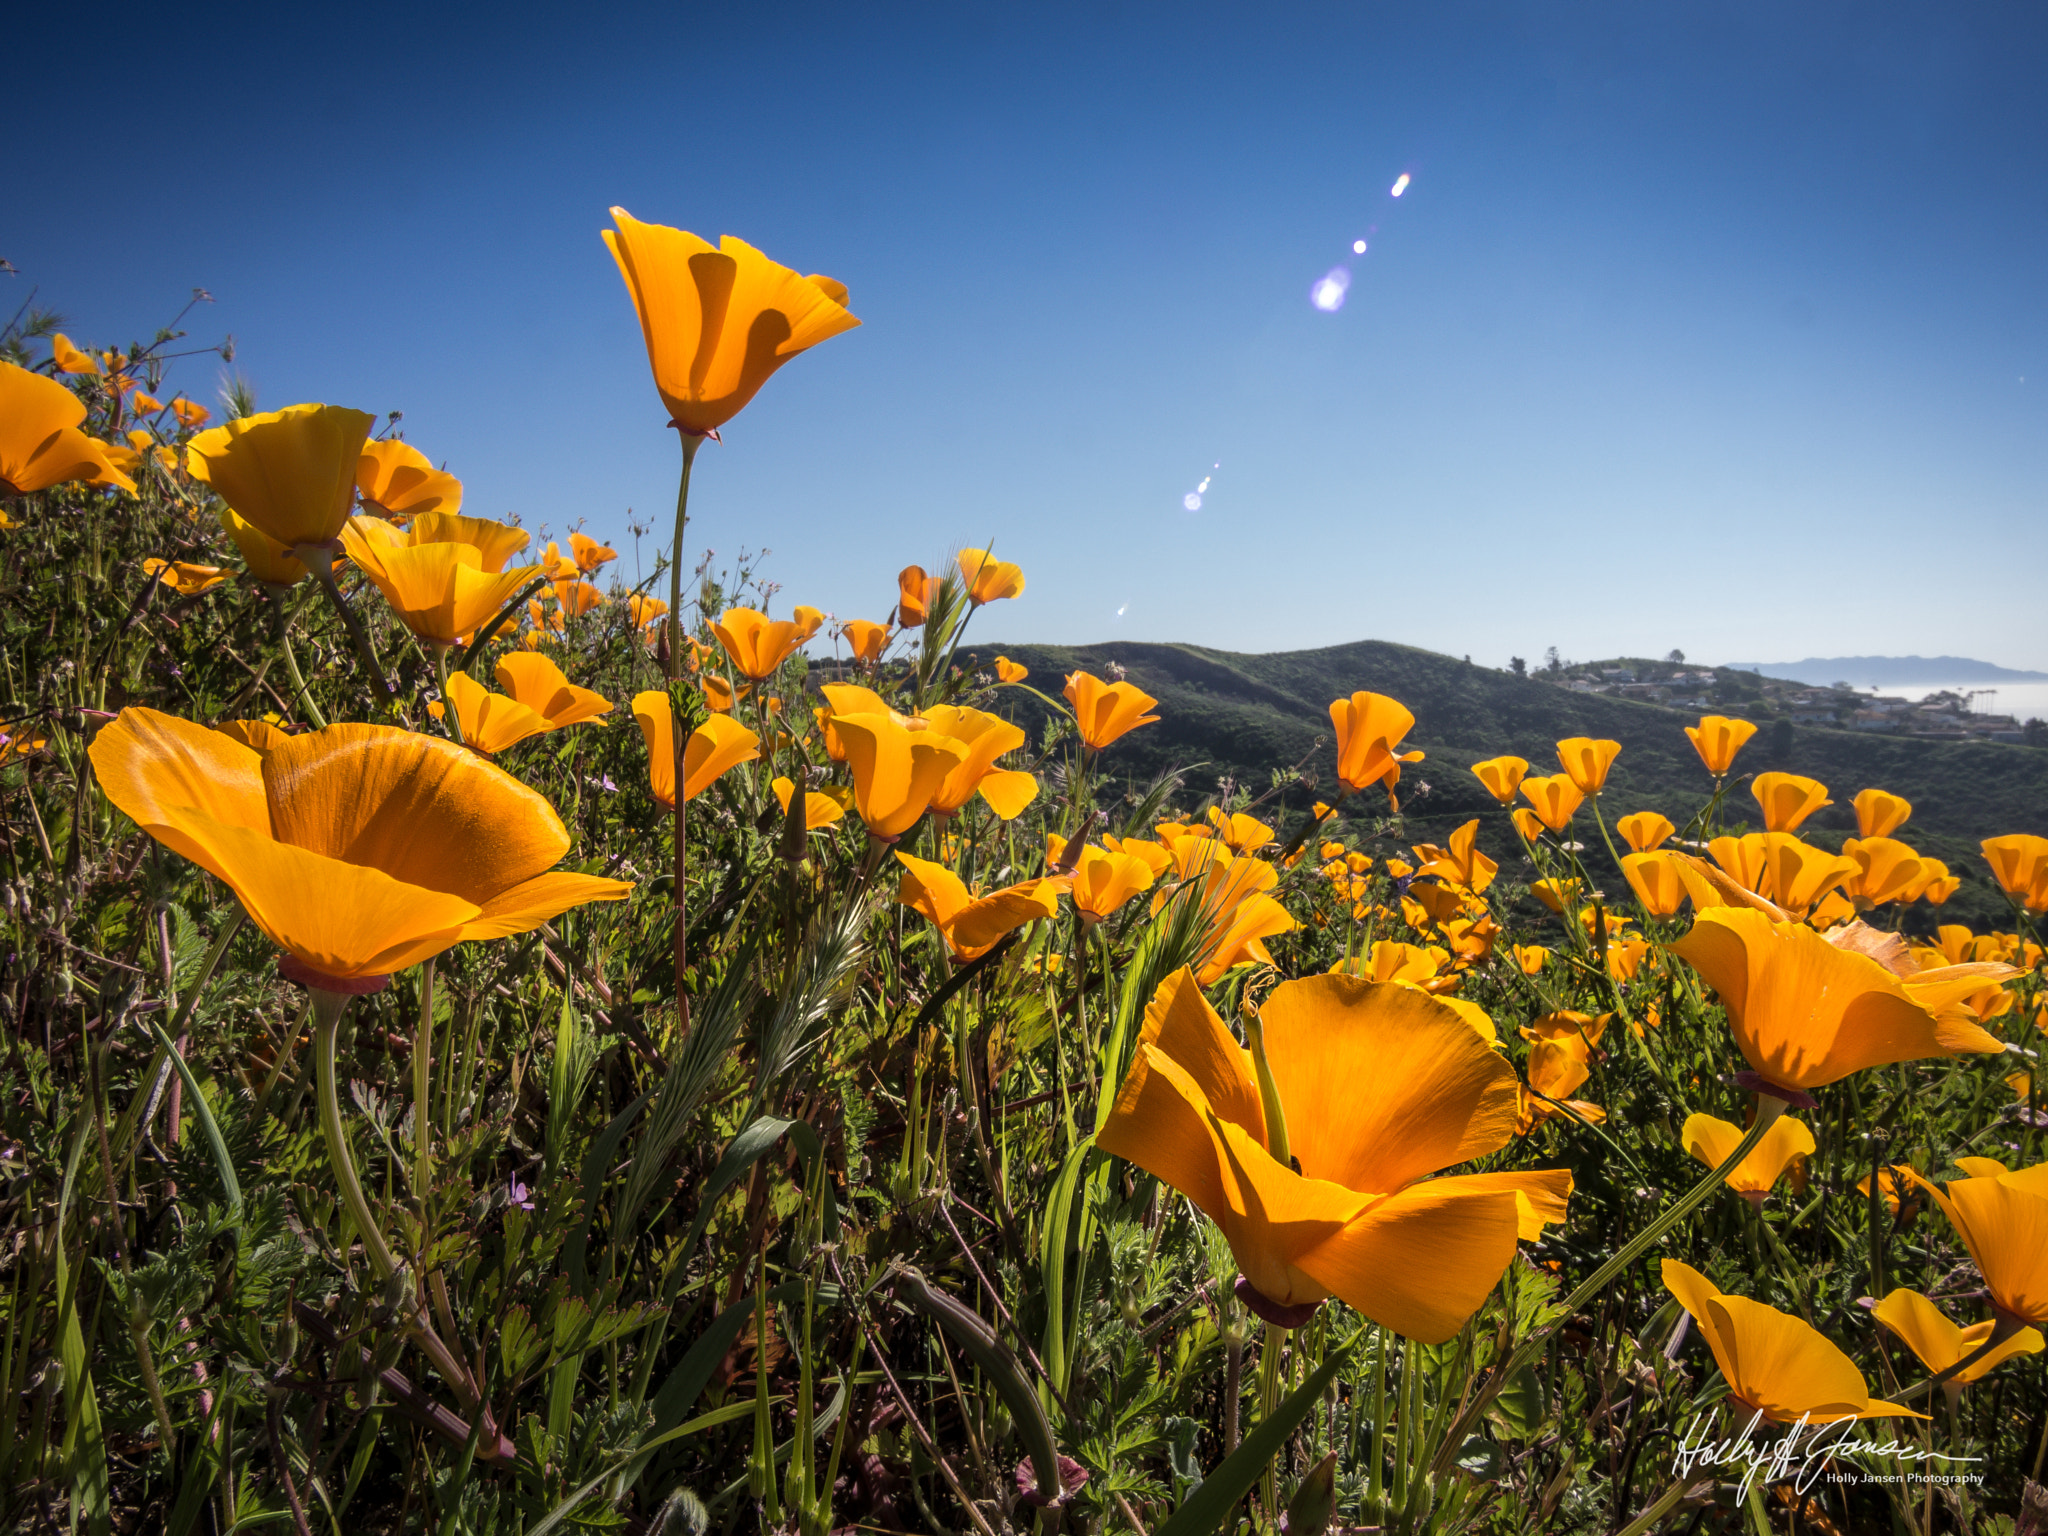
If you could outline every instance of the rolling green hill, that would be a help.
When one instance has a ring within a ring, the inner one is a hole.
[[[1482,845],[1507,868],[1513,833],[1468,768],[1474,761],[1509,752],[1529,759],[1534,772],[1556,771],[1553,742],[1577,734],[1623,742],[1601,806],[1609,819],[1639,809],[1657,809],[1681,824],[1709,795],[1712,783],[1683,732],[1697,712],[1567,690],[1412,647],[1367,641],[1319,650],[1248,656],[1184,645],[1115,642],[1081,647],[1007,646],[1001,652],[1032,669],[1031,683],[1056,696],[1066,673],[1082,668],[1108,678],[1112,664],[1158,700],[1159,722],[1128,735],[1104,755],[1107,770],[1141,780],[1168,766],[1203,764],[1187,781],[1192,796],[1210,795],[1219,776],[1263,793],[1276,771],[1307,759],[1304,773],[1321,778],[1325,798],[1335,763],[1329,701],[1362,689],[1391,695],[1413,710],[1417,723],[1408,743],[1427,751],[1427,760],[1406,770],[1401,790],[1407,835],[1434,838],[1474,815],[1482,817]],[[1863,787],[1877,786],[1909,798],[1915,814],[1899,835],[1923,852],[1943,859],[1965,883],[1941,914],[1982,928],[2008,921],[2004,900],[1988,877],[1977,844],[1983,837],[2016,831],[2048,832],[2048,750],[2000,743],[1889,738],[1775,722],[1761,729],[1736,762],[1738,779],[1772,768],[1809,775],[1827,784],[1836,803],[1816,814],[1801,831],[1833,847],[1856,827],[1849,801]],[[1719,673],[1715,708],[1738,717],[1753,680]],[[1744,787],[1730,792],[1727,819],[1761,825]],[[1004,700],[1026,719],[1044,714],[1037,701],[1015,689]],[[1312,794],[1294,788],[1283,803],[1290,814],[1304,810]],[[1931,909],[1921,905],[1908,926],[1928,927]],[[983,646],[976,653],[985,666],[999,648]]]

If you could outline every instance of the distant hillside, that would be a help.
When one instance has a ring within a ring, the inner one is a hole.
[[[1057,697],[1064,674],[1080,668],[1107,677],[1112,663],[1159,701],[1160,722],[1126,736],[1105,755],[1108,771],[1142,781],[1167,766],[1205,763],[1187,782],[1192,801],[1213,793],[1221,775],[1263,793],[1275,771],[1305,759],[1326,795],[1335,763],[1329,701],[1362,689],[1393,695],[1417,715],[1411,742],[1429,754],[1403,777],[1403,807],[1415,838],[1439,836],[1474,814],[1484,818],[1482,846],[1504,860],[1513,849],[1512,834],[1468,766],[1504,752],[1526,757],[1538,772],[1555,771],[1553,742],[1575,734],[1623,742],[1603,803],[1608,818],[1640,809],[1658,809],[1681,823],[1706,799],[1712,784],[1682,730],[1700,711],[1586,694],[1406,646],[1369,641],[1315,651],[1249,655],[1178,645],[1113,642],[1085,647],[1006,646],[1002,653],[1032,669],[1032,684]],[[1905,795],[1916,808],[1903,836],[1962,876],[1965,884],[1945,910],[1978,927],[2007,920],[2003,899],[1990,882],[1977,846],[1981,838],[2016,831],[2048,832],[2048,750],[1980,741],[1929,741],[1801,727],[1781,718],[1763,727],[1737,762],[1744,775],[1775,768],[1807,774],[1829,785],[1835,803],[1811,818],[1806,829],[1831,846],[1856,829],[1849,799],[1871,785]],[[1739,717],[1755,681],[1717,672],[1714,708]],[[1741,788],[1730,793],[1730,820],[1756,815],[1754,801]],[[1043,714],[1035,699],[1014,690],[1004,700],[1023,715]],[[1282,802],[1290,816],[1304,810],[1312,794],[1296,788]],[[985,666],[998,648],[979,647]]]
[[[1863,656],[1830,658],[1810,658],[1795,662],[1768,663],[1732,662],[1727,667],[1823,687],[1841,681],[1860,688],[1910,687],[1968,683],[2013,682],[2048,682],[2048,673],[2006,668],[1973,659],[1946,656],[1927,658],[1916,656],[1899,657]]]

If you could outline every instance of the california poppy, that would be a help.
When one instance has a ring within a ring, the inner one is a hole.
[[[1811,1157],[1817,1147],[1810,1128],[1791,1114],[1780,1114],[1751,1151],[1726,1180],[1727,1187],[1759,1206],[1776,1184],[1800,1157]],[[1734,1151],[1746,1133],[1743,1128],[1705,1113],[1692,1113],[1685,1122],[1679,1138],[1686,1152],[1711,1170],[1720,1167]]]
[[[101,366],[90,354],[79,349],[62,333],[55,333],[52,338],[52,361],[55,371],[66,374],[99,376],[102,372]]]
[[[1401,742],[1414,723],[1414,716],[1405,706],[1387,696],[1361,691],[1328,706],[1336,737],[1338,779],[1353,790],[1362,790],[1374,783],[1384,783],[1390,791],[1399,782],[1401,765],[1422,759],[1421,751],[1400,753]]]
[[[1648,852],[1658,848],[1675,834],[1676,828],[1669,819],[1657,812],[1643,811],[1620,817],[1616,823],[1616,829],[1631,849],[1638,853]]]
[[[879,661],[888,644],[890,630],[887,625],[864,620],[850,620],[841,625],[840,632],[845,639],[855,660],[870,665]]]
[[[1787,833],[1763,833],[1763,877],[1757,889],[1793,916],[1804,916],[1829,892],[1859,873],[1855,860],[1830,854]]]
[[[965,961],[987,952],[1004,935],[1031,922],[1057,915],[1057,897],[1066,884],[1063,879],[1041,878],[1002,888],[977,898],[948,867],[899,852],[895,855],[904,868],[899,881],[899,901],[921,912],[938,927],[955,959]]]
[[[1720,994],[1737,1045],[1753,1070],[1737,1080],[1790,1104],[1811,1106],[1809,1091],[1871,1066],[1972,1052],[2001,1054],[2004,1045],[1975,1024],[1940,1011],[1985,978],[1948,979],[1915,988],[1871,957],[1837,946],[1809,928],[1750,909],[1722,906],[1701,911],[1687,935],[1672,946]]]
[[[1911,817],[1912,804],[1902,797],[1874,788],[1868,788],[1858,793],[1852,802],[1858,820],[1858,835],[1863,838],[1889,837]]]
[[[1420,990],[1329,975],[1281,983],[1258,1013],[1272,1089],[1285,1123],[1270,1123],[1251,1059],[1210,1007],[1185,969],[1164,982],[1152,1000],[1129,1072],[1097,1135],[1097,1146],[1154,1174],[1187,1196],[1220,1227],[1244,1275],[1239,1295],[1268,1320],[1296,1327],[1323,1298],[1335,1295],[1375,1322],[1427,1344],[1448,1341],[1483,1304],[1523,1240],[1564,1217],[1572,1176],[1563,1169],[1430,1178],[1435,1171],[1497,1151],[1514,1132],[1518,1083],[1511,1068],[1449,1007]]]
[[[1544,827],[1554,833],[1562,833],[1585,798],[1583,792],[1566,774],[1523,778],[1520,788],[1522,795],[1530,801],[1531,808]]]
[[[1980,847],[2001,890],[2032,911],[2048,910],[2048,838],[2030,834],[2011,834],[1982,840]]]
[[[1614,759],[1622,749],[1620,742],[1609,740],[1574,737],[1557,742],[1556,749],[1558,759],[1566,775],[1583,795],[1596,796],[1601,793]]]
[[[1947,1182],[1946,1191],[1909,1168],[1904,1174],[1935,1197],[1975,1261],[1994,1308],[2016,1323],[2048,1327],[2048,1162],[2010,1172],[1997,1160],[1971,1157],[1956,1160],[1967,1176]]]
[[[1540,838],[1546,829],[1542,818],[1533,810],[1526,807],[1517,807],[1510,812],[1510,819],[1517,829],[1518,833],[1525,841],[1533,844]]]
[[[538,573],[538,567],[521,567],[495,573],[485,570],[483,556],[474,544],[445,542],[395,546],[363,535],[351,525],[342,534],[349,556],[382,593],[395,615],[425,642],[444,649],[471,634],[511,601],[528,581]]]
[[[1814,812],[1831,803],[1825,787],[1813,779],[1781,772],[1767,772],[1756,776],[1751,782],[1751,792],[1763,811],[1767,832],[1793,832]]]
[[[844,818],[845,806],[833,795],[807,790],[805,796],[805,831],[809,831],[834,824]],[[771,788],[782,810],[787,814],[795,792],[794,782],[786,776],[777,776],[771,783]]]
[[[1020,596],[1025,589],[1025,578],[1019,565],[996,560],[988,550],[962,550],[956,559],[970,601],[977,607],[992,601]]]
[[[571,684],[553,659],[530,652],[520,652],[499,659],[494,674],[502,694],[490,694],[461,671],[449,678],[450,699],[456,704],[465,744],[491,755],[533,735],[579,723],[611,711],[614,705],[597,692]]]
[[[1858,872],[1844,882],[1843,891],[1859,911],[1909,898],[1909,893],[1924,882],[1924,866],[1918,854],[1909,846],[1888,836],[1872,834],[1844,840],[1843,855],[1855,863]]]
[[[641,630],[648,630],[667,614],[668,606],[666,601],[636,593],[628,596],[627,600],[629,616],[635,628]]]
[[[1102,750],[1134,728],[1155,722],[1160,717],[1147,713],[1158,701],[1127,681],[1106,684],[1087,672],[1069,674],[1063,693],[1073,707],[1080,739],[1089,749]]]
[[[1870,1396],[1863,1376],[1849,1357],[1805,1321],[1748,1298],[1721,1293],[1703,1274],[1677,1260],[1664,1259],[1661,1266],[1663,1283],[1691,1315],[1729,1386],[1730,1395],[1743,1409],[1777,1423],[1834,1423],[1842,1420],[1887,1417],[1927,1417],[1911,1409]]]
[[[1708,771],[1717,778],[1725,776],[1743,745],[1754,735],[1757,727],[1749,721],[1717,715],[1706,715],[1694,726],[1685,727],[1685,732]]]
[[[1954,1323],[1925,1294],[1903,1287],[1889,1292],[1872,1310],[1871,1316],[1907,1344],[1931,1374],[1938,1374],[1974,1354],[1989,1339],[1998,1322],[1992,1318],[1963,1327]],[[2043,1335],[2032,1327],[2019,1329],[1982,1357],[1949,1378],[1945,1385],[1955,1390],[1981,1379],[1999,1364],[2017,1356],[2038,1353],[2044,1348]]]
[[[604,565],[618,558],[616,549],[601,544],[579,531],[569,534],[573,560],[585,575],[594,573]]]
[[[220,567],[151,558],[143,561],[143,571],[184,596],[199,595],[226,581],[229,573]]]
[[[428,512],[457,513],[462,501],[462,484],[456,477],[436,468],[423,452],[400,439],[365,442],[357,461],[354,480],[362,503],[368,512],[392,521],[402,521]]]
[[[237,514],[289,550],[337,539],[349,519],[359,462],[375,419],[365,412],[325,405],[307,404],[239,418],[197,434],[187,446],[187,468],[194,478],[208,484]]]
[[[1667,917],[1675,914],[1687,898],[1687,889],[1670,855],[1665,852],[1654,850],[1623,855],[1621,863],[1624,876],[1650,916]]]
[[[1530,1045],[1526,1068],[1526,1087],[1520,1090],[1516,1134],[1525,1135],[1558,1115],[1568,1115],[1588,1124],[1602,1124],[1607,1112],[1597,1104],[1570,1097],[1589,1078],[1591,1045],[1584,1033],[1560,1032],[1536,1039]]]
[[[0,496],[20,496],[68,482],[116,486],[133,494],[134,481],[111,461],[106,446],[78,428],[87,415],[85,404],[70,389],[34,371],[0,360]]]
[[[1021,683],[1029,676],[1029,669],[1000,655],[995,658],[994,667],[999,683],[1007,685]]]
[[[424,510],[413,515],[403,527],[377,516],[359,515],[350,519],[342,535],[346,547],[356,538],[387,547],[408,548],[440,543],[466,544],[478,550],[482,570],[493,575],[503,572],[511,558],[527,548],[531,536],[525,529],[504,522],[447,511]]]
[[[896,615],[896,624],[905,629],[921,627],[926,621],[931,608],[936,604],[943,583],[942,578],[928,577],[922,566],[912,565],[904,568],[899,574],[899,599]]]
[[[694,799],[730,768],[758,758],[759,735],[725,715],[715,714],[693,731],[684,746],[684,800]],[[667,693],[649,689],[636,695],[631,706],[649,752],[650,792],[659,804],[674,807],[676,774],[673,712]]]
[[[1072,867],[1071,894],[1076,911],[1088,922],[1100,921],[1110,916],[1133,897],[1151,888],[1155,874],[1147,862],[1130,853],[1083,845]]]
[[[861,323],[846,310],[847,288],[829,277],[802,276],[733,236],[723,236],[717,247],[684,230],[635,220],[621,207],[610,209],[617,228],[602,233],[626,282],[640,322],[655,383],[675,427],[694,436],[709,435],[741,411],[773,372],[801,351]]]
[[[304,735],[274,738],[268,750],[257,750],[223,733],[148,709],[130,707],[97,734],[89,751],[100,785],[110,800],[159,841],[197,863],[233,889],[252,921],[292,957],[288,975],[318,990],[347,992],[438,954],[456,943],[529,931],[574,905],[628,896],[630,883],[550,870],[569,849],[569,835],[549,802],[519,781],[450,741],[374,724],[341,724]]]
[[[1027,737],[1022,728],[986,712],[958,706],[935,706],[922,717],[927,729],[960,744],[963,754],[928,802],[934,815],[952,815],[964,807],[978,792],[1004,821],[1015,820],[1037,795],[1037,780],[1024,770],[1005,770],[994,767],[997,758],[1024,745]]]
[[[1526,760],[1509,755],[1477,762],[1472,767],[1472,771],[1490,795],[1503,805],[1511,804],[1530,766]]]
[[[748,608],[729,608],[711,626],[734,666],[744,676],[759,682],[771,676],[788,656],[803,644],[805,638],[799,625],[788,621],[772,621],[759,611]]]
[[[844,751],[854,781],[856,809],[873,837],[891,841],[905,833],[926,811],[951,773],[967,755],[967,749],[957,741],[930,730],[914,731],[889,714],[834,714],[830,725]]]
[[[1497,863],[1475,846],[1480,822],[1475,818],[1459,826],[1451,835],[1445,848],[1428,843],[1413,848],[1419,862],[1419,871],[1475,894],[1485,892],[1499,870]]]
[[[172,400],[169,407],[176,418],[187,430],[202,427],[210,418],[210,410],[181,396]]]

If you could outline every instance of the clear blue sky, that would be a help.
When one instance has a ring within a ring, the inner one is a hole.
[[[0,254],[89,342],[144,336],[203,284],[194,337],[231,333],[264,408],[312,399],[405,413],[406,437],[465,479],[469,510],[626,538],[627,510],[666,530],[677,463],[624,289],[598,237],[612,203],[845,280],[864,326],[790,363],[699,460],[694,547],[771,546],[781,599],[881,619],[899,566],[988,538],[1028,571],[1028,595],[981,616],[978,640],[1178,639],[1253,651],[1386,637],[1496,664],[1555,645],[1576,657],[1684,649],[1697,660],[1946,652],[2048,670],[2048,431],[2048,13],[2029,5],[1716,4],[1264,6],[502,7],[423,17],[414,7],[38,9],[14,21],[14,58],[37,61],[0,170]],[[1310,285],[1340,263],[1354,271],[1345,307],[1318,312]],[[178,381],[211,399],[219,367],[202,357]],[[1199,513],[1181,500],[1220,461]]]

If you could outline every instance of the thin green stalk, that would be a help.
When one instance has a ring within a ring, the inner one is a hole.
[[[672,816],[675,920],[673,938],[673,979],[679,1022],[687,1030],[690,1010],[684,984],[688,967],[687,850],[687,808],[684,739],[680,719],[672,731],[676,759]],[[668,675],[673,710],[675,685],[681,674],[683,635],[681,624],[681,579],[692,467],[703,437],[681,432],[683,456],[671,553]]]
[[[431,1082],[431,1061],[435,991],[436,957],[430,957],[423,963],[420,985],[420,1010],[412,1051],[414,1156],[413,1193],[424,1203],[432,1171],[431,1123],[428,1111]]]
[[[449,647],[439,643],[430,643],[436,672],[437,683],[444,711],[444,719],[455,741],[461,745],[467,745],[459,714],[448,691],[449,673]]]
[[[296,618],[301,604],[295,604],[288,611],[282,600],[282,593],[276,588],[270,588],[276,605],[275,637],[280,653],[300,707],[308,722],[317,730],[325,729],[328,722],[312,696],[303,676],[290,640],[290,627]]]
[[[327,544],[294,546],[292,553],[311,571],[328,601],[338,614],[364,667],[373,681],[380,700],[390,696],[393,691],[384,673],[368,634],[341,594],[333,569],[334,547]]]

